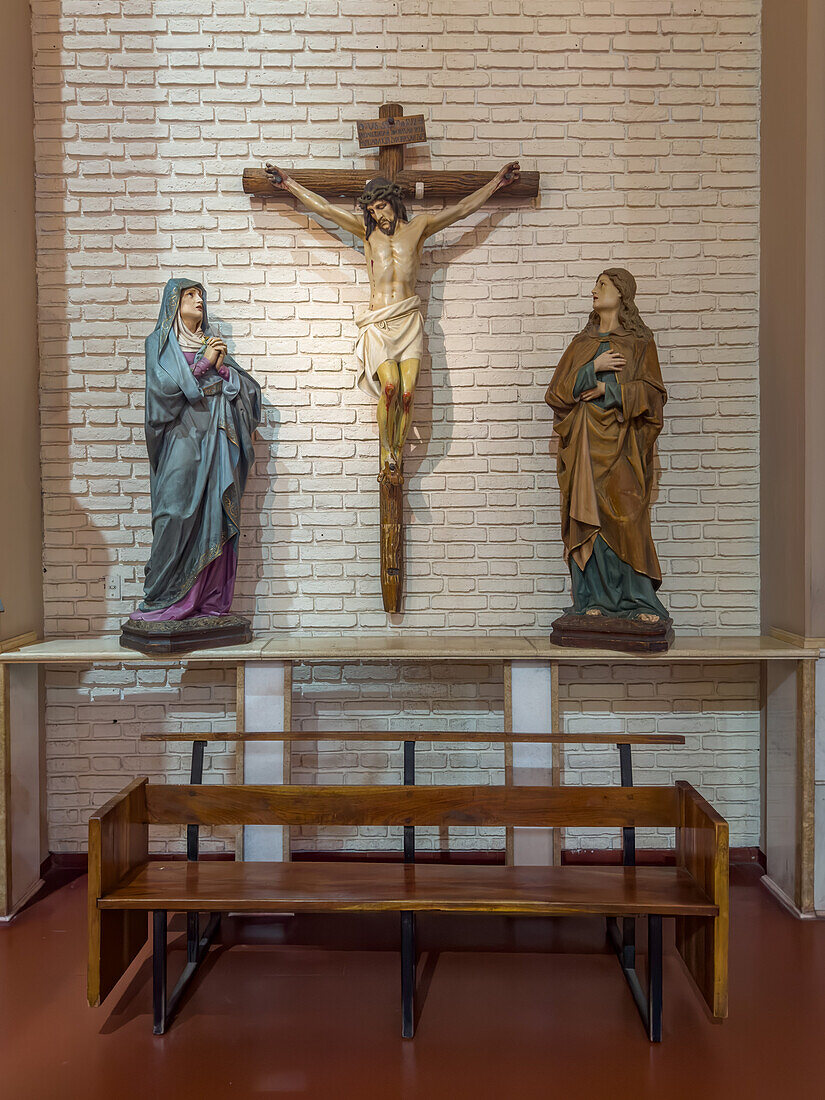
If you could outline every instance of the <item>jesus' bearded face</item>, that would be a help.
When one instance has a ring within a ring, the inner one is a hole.
[[[375,221],[378,227],[385,235],[392,236],[397,225],[398,218],[391,204],[380,199],[366,208]]]

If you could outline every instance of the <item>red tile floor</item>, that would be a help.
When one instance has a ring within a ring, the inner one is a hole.
[[[419,1023],[414,1041],[401,1040],[397,917],[376,915],[229,920],[166,1037],[151,1033],[151,969],[148,948],[101,1009],[85,1005],[85,878],[58,872],[45,892],[10,925],[0,927],[0,1099],[5,1100],[180,1098],[456,1098],[608,1098],[612,1100],[825,1097],[825,922],[794,920],[760,885],[756,866],[735,868],[732,875],[730,1018],[721,1026],[710,1023],[676,955],[666,921],[664,1042],[650,1046],[599,919],[542,919],[427,915],[419,918]],[[170,988],[182,963],[180,935],[170,935]]]

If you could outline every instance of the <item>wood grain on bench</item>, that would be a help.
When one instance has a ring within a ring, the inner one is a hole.
[[[727,1017],[728,1001],[729,872],[729,825],[694,788],[685,782],[677,782],[676,787],[679,793],[681,826],[676,832],[677,863],[690,873],[700,888],[717,901],[719,908],[718,916],[712,919],[693,917],[676,920],[676,946],[715,1018],[720,1019]]]
[[[113,890],[129,874],[148,860],[148,817],[146,805],[147,779],[136,779],[89,820],[88,879],[89,959],[87,990],[89,1004],[96,1004],[106,997],[148,939],[146,915],[125,911],[101,911],[97,899]]]
[[[425,910],[543,914],[589,913],[594,914],[716,916],[718,909],[687,872],[680,868],[462,866],[358,863],[345,864],[214,862],[193,863],[152,861],[98,901],[101,909],[164,909],[172,911],[376,911]]]
[[[679,799],[674,787],[617,787],[475,786],[267,786],[218,784],[214,785],[151,785],[146,788],[148,819],[151,824],[248,825],[258,824],[340,826],[354,825],[489,826],[675,826],[679,820]]]

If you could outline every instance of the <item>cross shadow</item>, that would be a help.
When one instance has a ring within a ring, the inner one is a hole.
[[[449,414],[452,404],[452,392],[442,324],[446,300],[446,269],[462,256],[483,244],[510,211],[503,209],[489,212],[479,224],[466,228],[459,238],[439,247],[433,246],[425,250],[419,273],[417,289],[425,305],[425,321],[428,335],[427,350],[416,394],[414,421],[407,442],[404,464],[408,481],[416,476],[427,454],[434,428],[435,383],[438,383],[439,404],[445,408],[445,428],[443,436],[443,458],[448,453],[453,439],[452,423]],[[418,506],[426,509],[426,498],[422,496]],[[431,520],[427,510],[426,521]],[[422,387],[422,375],[426,383]]]
[[[257,586],[264,578],[264,526],[263,519],[266,496],[274,480],[281,425],[280,410],[262,395],[261,422],[255,436],[255,459],[249,472],[241,505],[240,533],[238,543],[238,562],[232,612],[251,618],[255,629],[256,599]],[[232,343],[233,325],[210,311],[210,323],[220,325],[221,332],[228,345],[230,355],[234,354]],[[270,561],[267,568],[269,576],[277,578],[279,567]],[[255,376],[254,367],[239,361],[239,365]]]

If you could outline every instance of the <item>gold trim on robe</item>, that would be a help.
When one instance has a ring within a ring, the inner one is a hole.
[[[650,501],[655,482],[655,443],[663,424],[663,407],[667,397],[662,378],[654,339],[618,330],[601,337],[588,330],[575,337],[560,360],[544,398],[554,412],[554,430],[558,437],[558,476],[562,499],[562,532],[566,562],[571,557],[584,570],[599,533],[621,560],[659,584],[661,572],[650,529]],[[572,395],[579,370],[592,360],[604,340],[627,361],[617,376],[622,395],[622,408],[603,409]]]

